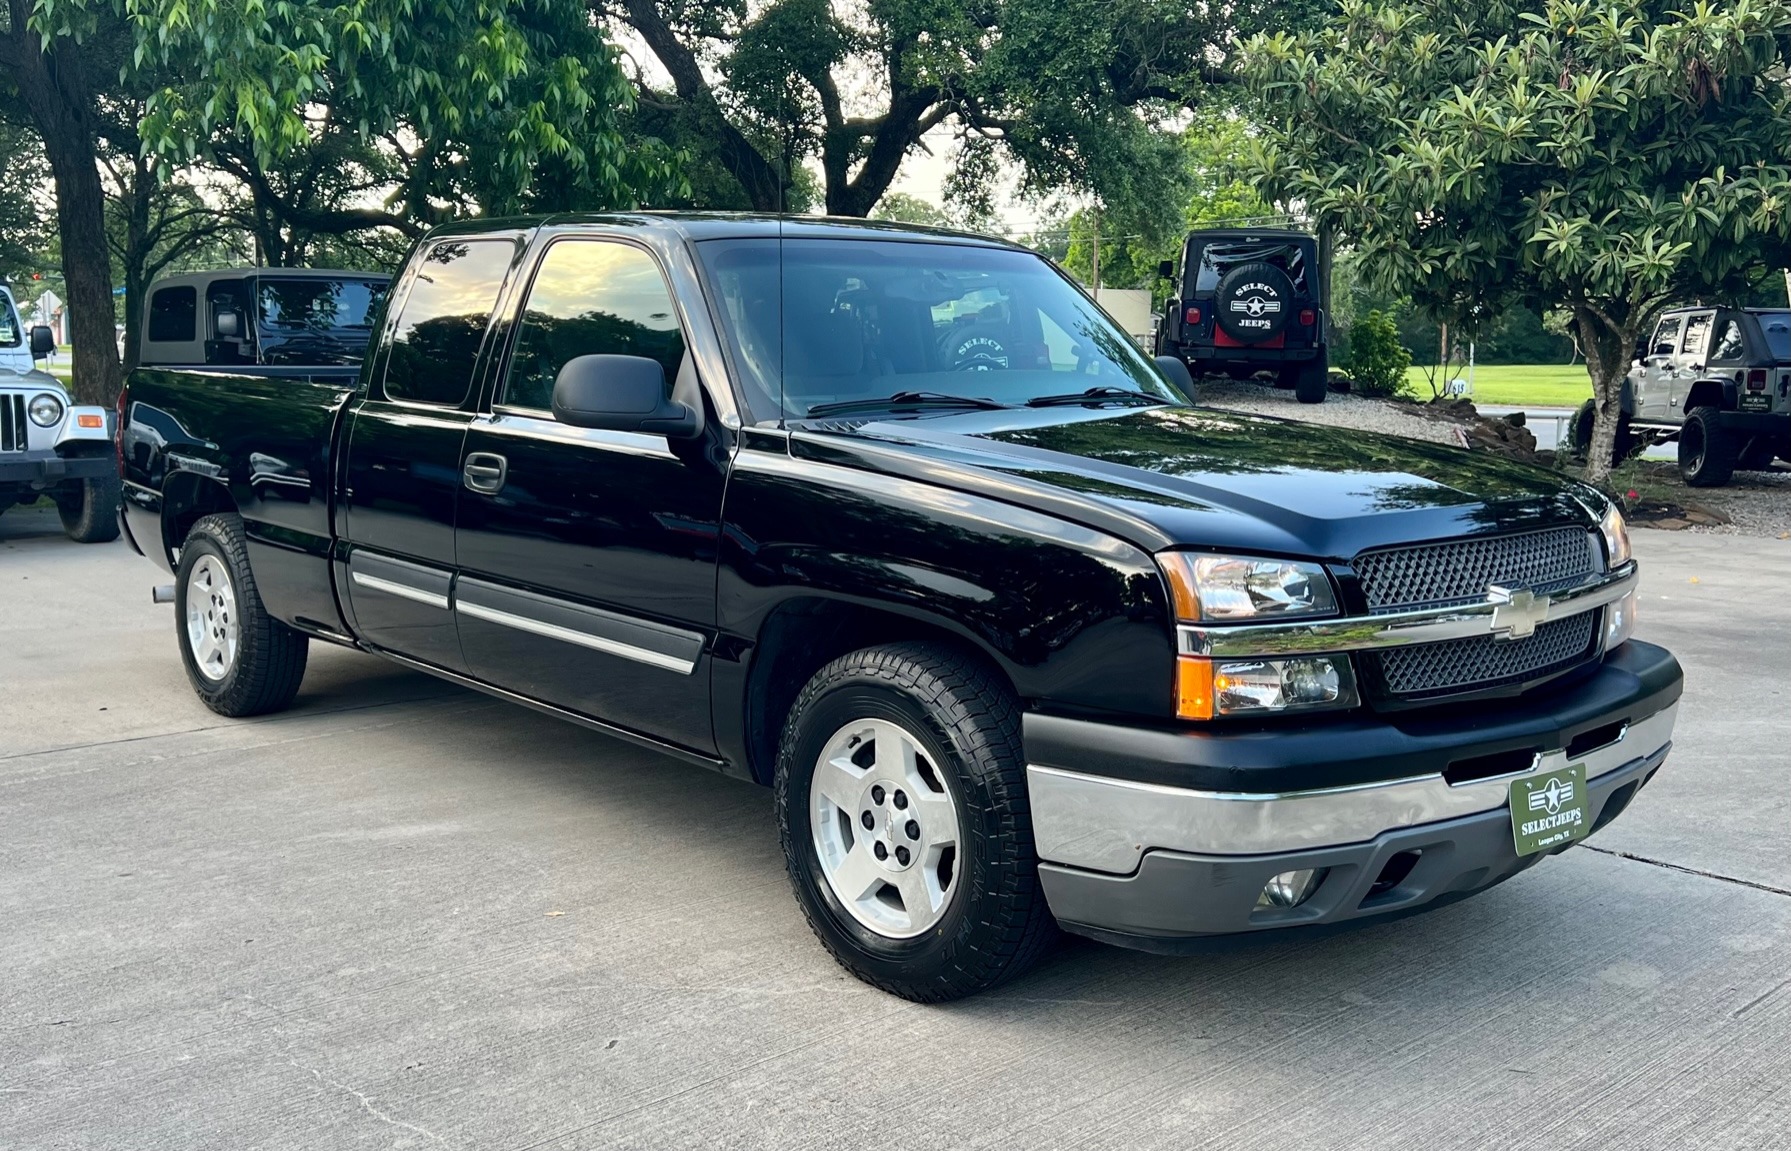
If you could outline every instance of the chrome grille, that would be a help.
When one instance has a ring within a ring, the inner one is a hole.
[[[1532,636],[1519,640],[1499,639],[1490,635],[1394,649],[1378,654],[1378,669],[1388,692],[1408,698],[1471,689],[1490,688],[1522,681],[1571,666],[1594,653],[1594,625],[1603,619],[1601,611],[1593,610],[1540,625]]]
[[[1557,593],[1592,578],[1601,568],[1601,552],[1595,535],[1585,529],[1569,527],[1502,536],[1460,540],[1360,554],[1354,565],[1370,611],[1384,612],[1485,601],[1490,586],[1525,587],[1539,594]],[[1597,655],[1596,628],[1603,619],[1602,611],[1593,610],[1540,625],[1533,635],[1518,640],[1485,636],[1394,649],[1364,657],[1368,672],[1388,695],[1409,700],[1499,687],[1556,674]]]
[[[28,450],[27,436],[26,402],[23,394],[0,394],[0,452],[22,452]]]
[[[1370,610],[1383,611],[1484,600],[1491,585],[1526,587],[1542,595],[1581,583],[1598,571],[1598,546],[1593,534],[1581,528],[1563,528],[1514,535],[1471,539],[1364,553],[1357,557],[1354,565]]]

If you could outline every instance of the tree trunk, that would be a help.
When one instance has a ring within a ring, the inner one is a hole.
[[[73,389],[77,403],[112,405],[120,388],[121,375],[116,346],[111,264],[106,237],[105,194],[100,180],[95,102],[79,58],[80,48],[65,39],[55,39],[39,51],[37,35],[26,24],[28,5],[12,0],[11,55],[15,58],[14,81],[44,145],[55,185],[62,263],[73,353]]]
[[[1595,418],[1592,438],[1588,450],[1585,478],[1589,483],[1602,484],[1609,478],[1620,423],[1622,387],[1638,333],[1635,319],[1615,328],[1589,307],[1574,306],[1573,313],[1593,390]]]

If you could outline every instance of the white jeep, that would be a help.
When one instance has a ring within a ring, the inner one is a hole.
[[[0,511],[48,495],[55,501],[66,534],[80,542],[102,542],[117,539],[120,480],[112,439],[112,414],[102,406],[74,406],[67,390],[54,377],[36,367],[36,361],[55,350],[53,333],[45,326],[25,331],[9,289],[0,285]]]

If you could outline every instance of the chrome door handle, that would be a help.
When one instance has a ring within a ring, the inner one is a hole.
[[[470,490],[483,494],[495,494],[501,490],[507,477],[507,460],[504,456],[493,453],[476,452],[468,454],[463,465],[463,483]]]

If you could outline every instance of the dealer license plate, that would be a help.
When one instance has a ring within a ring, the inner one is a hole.
[[[1739,410],[1747,412],[1769,412],[1771,408],[1772,394],[1765,392],[1748,392],[1740,396]]]
[[[1548,850],[1585,837],[1590,831],[1584,764],[1573,764],[1554,771],[1512,780],[1509,790],[1515,849],[1518,855],[1525,856]]]

